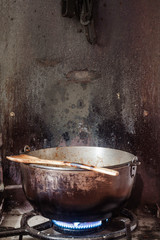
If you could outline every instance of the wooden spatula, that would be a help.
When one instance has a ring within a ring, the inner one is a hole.
[[[111,169],[106,168],[102,168],[89,165],[78,163],[65,161],[59,160],[53,160],[41,159],[37,157],[31,156],[32,155],[20,154],[22,155],[9,156],[5,157],[9,160],[20,163],[34,164],[51,165],[58,165],[67,166],[89,170],[106,174],[113,176],[118,176],[119,174],[119,172]]]

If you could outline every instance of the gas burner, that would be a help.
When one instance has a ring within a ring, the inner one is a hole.
[[[66,222],[54,220],[52,220],[54,229],[62,233],[68,234],[71,235],[85,235],[89,233],[93,233],[97,231],[102,229],[103,226],[104,228],[105,222],[109,221],[108,220],[107,218],[105,221],[100,221],[102,220],[91,222]]]
[[[73,236],[73,234],[68,235],[68,233],[61,233],[56,230],[55,223],[55,219],[53,225],[53,220],[50,220],[44,223],[31,227],[28,222],[34,217],[38,215],[34,211],[23,215],[21,222],[21,228],[13,229],[15,228],[9,228],[4,229],[0,228],[0,238],[4,238],[12,236],[19,236],[19,240],[22,240],[24,235],[29,235],[35,238],[43,240],[71,240],[75,239],[77,240],[84,239],[83,231],[85,234],[85,240],[93,240],[91,239],[97,240],[112,239],[126,236],[128,240],[132,239],[131,233],[137,226],[137,219],[135,215],[130,211],[126,209],[123,209],[119,217],[108,219],[105,223],[107,222],[103,228],[103,225],[103,221],[98,221],[93,223],[92,227],[90,222],[88,226],[84,225],[81,223],[67,223],[63,223],[63,229],[66,225],[68,230],[73,230],[72,227],[78,227],[81,232],[81,227],[83,228],[81,234]],[[95,228],[101,228],[100,231],[90,232],[86,231],[85,233],[86,227],[90,229]],[[102,223],[99,227],[100,222]],[[60,221],[58,221],[56,221],[56,223]],[[60,222],[61,226],[62,222]]]
[[[100,227],[102,225],[102,221],[88,222],[64,222],[60,221],[52,220],[53,224],[61,228],[73,229],[78,230],[82,230],[94,228]]]

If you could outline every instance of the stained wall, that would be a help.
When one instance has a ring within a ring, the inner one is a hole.
[[[92,45],[87,42],[84,31],[77,18],[65,18],[61,16],[61,5],[60,0],[33,0],[0,0],[0,99],[0,118],[3,141],[2,153],[4,177],[5,184],[20,183],[20,172],[18,164],[10,163],[5,159],[5,155],[21,153],[26,145],[30,145],[31,150],[47,147],[78,145],[85,145],[111,147],[131,152],[138,156],[142,163],[138,171],[136,187],[133,195],[136,203],[156,203],[160,201],[160,180],[159,176],[160,170],[159,136],[160,130],[159,122],[160,118],[160,87],[159,82],[160,72],[159,68],[160,44],[160,0],[140,0],[126,1],[114,0],[95,0],[94,11],[95,28],[97,37],[97,45]]]

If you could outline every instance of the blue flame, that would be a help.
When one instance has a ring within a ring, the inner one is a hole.
[[[54,220],[51,221],[57,226],[66,229],[64,228],[68,229],[77,230],[90,229],[98,227],[102,225],[102,221],[88,222],[65,222]]]

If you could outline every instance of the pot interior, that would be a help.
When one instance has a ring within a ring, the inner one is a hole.
[[[120,166],[125,165],[132,161],[135,157],[134,155],[124,151],[112,149],[111,148],[93,147],[59,147],[55,148],[50,148],[33,151],[29,153],[30,155],[38,157],[42,159],[59,160],[63,160],[73,162],[81,163],[95,166],[100,167],[112,167],[112,168]],[[46,165],[35,165],[33,166],[39,167],[43,167],[47,168],[56,169],[58,168],[64,170],[72,170],[85,171],[81,169],[77,169],[70,167],[66,167],[58,166],[50,167]]]

